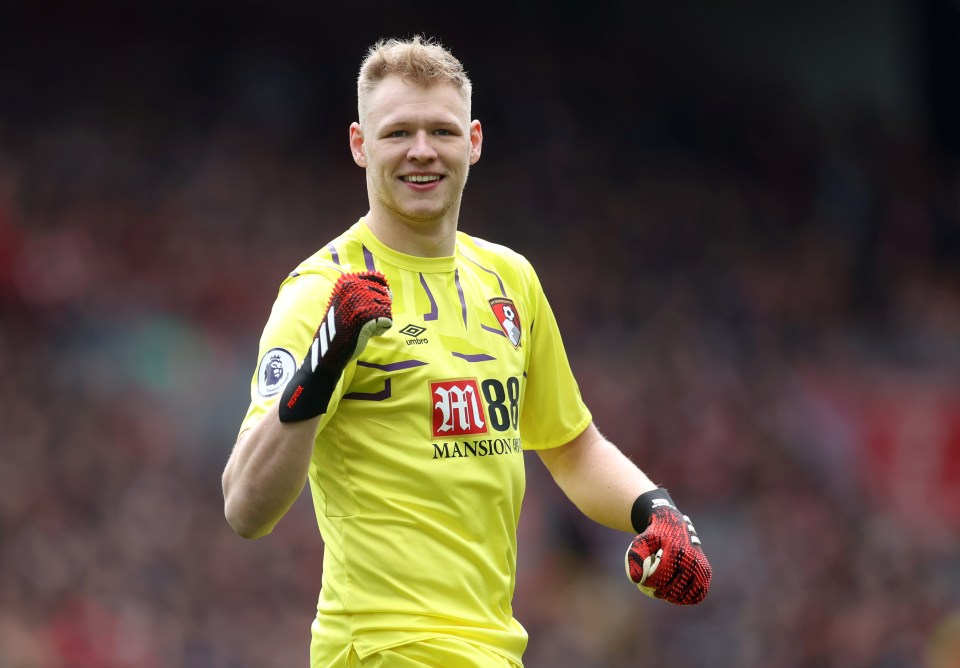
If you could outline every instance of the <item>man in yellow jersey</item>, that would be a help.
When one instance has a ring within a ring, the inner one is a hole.
[[[369,212],[285,279],[261,337],[258,366],[251,384],[252,401],[223,475],[226,518],[239,535],[252,539],[268,534],[309,482],[325,549],[318,612],[312,627],[311,667],[377,666],[520,667],[528,636],[511,612],[516,572],[517,526],[525,484],[523,450],[536,450],[562,490],[588,517],[611,528],[637,533],[626,552],[627,575],[644,593],[679,604],[699,603],[707,593],[712,572],[690,520],[678,511],[672,499],[598,432],[573,378],[551,308],[529,261],[506,247],[473,238],[457,230],[461,199],[469,168],[481,158],[482,125],[470,116],[471,84],[460,62],[438,43],[418,38],[377,42],[369,51],[358,76],[358,121],[350,126],[349,143],[355,163],[366,170]]]

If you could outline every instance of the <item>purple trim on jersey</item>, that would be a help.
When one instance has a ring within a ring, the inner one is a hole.
[[[455,352],[450,352],[453,356],[464,360],[471,363],[476,362],[489,361],[497,359],[489,355],[483,354],[467,354]]]
[[[459,274],[457,269],[455,269],[455,284],[457,288],[458,294],[462,309],[462,317],[465,328],[467,324],[467,307],[465,301],[464,294],[459,279]]]
[[[388,364],[379,364],[368,362],[358,361],[356,365],[388,372],[416,367],[426,365],[429,363],[418,360],[412,359]]]
[[[506,337],[506,334],[502,331],[504,330],[491,327],[481,323],[481,328],[487,331],[501,336]]]
[[[438,309],[437,304],[422,274],[419,274],[420,282],[431,304],[431,311],[423,315],[423,319],[426,321],[430,321],[437,320],[438,316]]]
[[[484,271],[491,274],[495,277],[498,282],[501,293],[501,296],[506,297],[505,288],[503,282],[499,276],[498,273],[493,270],[487,268],[483,266],[473,259],[466,255],[462,256],[474,264],[479,268]]]
[[[371,252],[364,246],[362,246],[363,255],[366,268],[369,271],[377,271],[374,263],[374,258]]]
[[[327,248],[331,255],[332,260],[336,265],[340,265],[339,257],[336,249],[333,244],[329,244]]]
[[[523,375],[524,379],[525,378],[527,377],[527,373],[525,370],[522,375]]]
[[[381,401],[390,398],[392,393],[391,382],[391,378],[386,378],[384,382],[384,389],[379,392],[373,393],[365,393],[355,392],[344,394],[342,399],[346,400],[347,399],[369,401]]]

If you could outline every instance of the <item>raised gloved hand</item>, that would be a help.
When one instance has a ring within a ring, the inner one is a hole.
[[[380,272],[369,271],[342,275],[335,284],[325,316],[301,365],[284,389],[279,404],[279,418],[281,422],[296,422],[316,417],[326,411],[332,394],[348,362],[360,355],[370,338],[382,334],[392,326],[391,298],[386,278]]]
[[[659,488],[639,496],[632,509],[632,524],[639,533],[628,548],[625,560],[627,575],[644,594],[680,605],[697,604],[707,595],[712,574],[712,569],[701,547],[701,542],[689,518],[681,513],[665,489]]]

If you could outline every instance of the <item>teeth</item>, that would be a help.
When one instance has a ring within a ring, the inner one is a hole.
[[[403,181],[404,180],[408,182],[420,183],[424,183],[436,181],[440,180],[441,177],[437,175],[411,175],[403,177]]]

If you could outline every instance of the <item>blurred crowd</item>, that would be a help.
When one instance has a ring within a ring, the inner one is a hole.
[[[462,230],[514,247],[532,260],[555,309],[581,390],[601,429],[670,492],[695,522],[715,571],[710,597],[699,608],[676,608],[644,598],[625,578],[621,559],[630,537],[584,521],[528,454],[528,492],[521,523],[516,615],[531,633],[527,666],[569,668],[669,665],[673,668],[911,668],[956,665],[960,582],[960,168],[919,125],[889,123],[861,108],[827,125],[782,91],[744,89],[724,98],[663,97],[658,106],[607,108],[611,133],[585,128],[573,97],[510,99],[515,118],[540,119],[526,128],[502,114],[486,126],[488,144],[465,193]],[[242,667],[305,666],[323,549],[308,501],[303,497],[270,537],[250,543],[235,536],[223,520],[220,475],[247,404],[260,330],[281,280],[299,261],[365,213],[363,178],[343,145],[290,141],[226,113],[199,128],[173,125],[161,106],[142,109],[136,119],[68,112],[43,121],[0,113],[0,662],[4,668]]]

